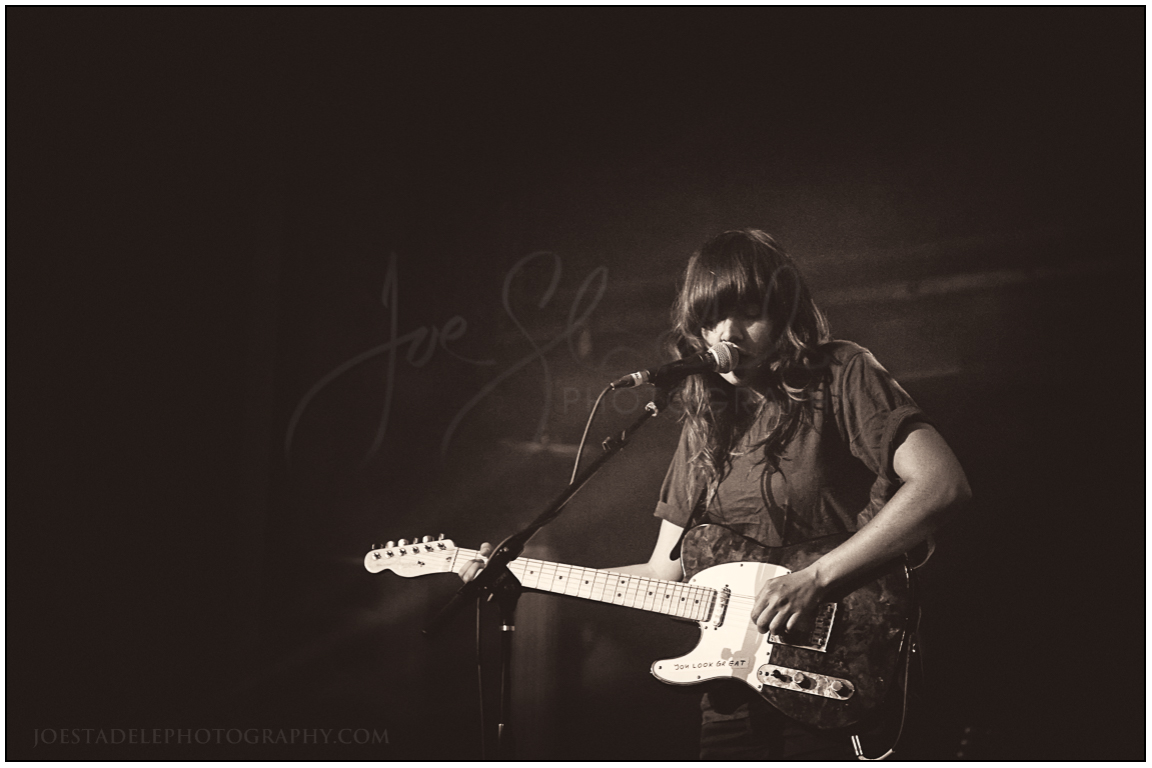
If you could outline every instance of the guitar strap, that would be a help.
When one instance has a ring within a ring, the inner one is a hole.
[[[680,537],[669,553],[669,559],[674,561],[680,559],[682,543],[688,532],[702,521],[718,487],[718,483],[710,483],[706,493],[700,495],[697,502],[684,526]]]

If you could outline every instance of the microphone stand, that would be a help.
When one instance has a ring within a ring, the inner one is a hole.
[[[668,399],[667,390],[657,386],[652,401],[645,406],[644,413],[621,432],[604,440],[602,454],[580,473],[533,522],[521,531],[510,536],[494,550],[483,570],[471,581],[463,585],[451,599],[427,625],[422,632],[429,637],[437,634],[464,605],[487,595],[489,600],[495,600],[500,610],[501,630],[501,699],[497,732],[497,759],[505,760],[512,759],[512,730],[510,726],[511,694],[512,640],[516,604],[524,588],[506,566],[522,553],[527,543],[538,530],[558,517],[567,503],[606,463],[624,448],[639,429],[664,409]]]

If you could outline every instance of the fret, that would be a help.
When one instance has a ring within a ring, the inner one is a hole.
[[[616,579],[614,583],[615,594],[614,599],[614,603],[626,607],[630,607],[630,587],[635,578],[625,574],[616,574]]]
[[[472,559],[475,559],[478,555],[478,553],[470,550],[456,549],[452,555],[450,565],[450,570],[459,574],[459,571],[456,566],[457,560],[460,559],[462,565]]]
[[[657,609],[658,611],[667,615],[674,615],[674,585],[665,583],[660,585],[656,596],[660,598]]]
[[[635,608],[639,608],[643,605],[643,600],[646,594],[645,586],[648,578],[640,576],[634,576],[630,581],[629,602],[629,606]]]
[[[542,577],[542,567],[544,563],[538,560],[525,560],[525,574],[521,580],[523,586],[534,589],[538,588]]]
[[[664,597],[668,590],[669,583],[664,581],[653,581],[650,586],[653,593],[650,599],[650,610],[662,613],[666,613],[666,608],[667,602]]]
[[[697,621],[703,621],[707,619],[711,608],[710,598],[711,592],[701,587],[696,587],[698,609],[695,618]]]
[[[587,569],[576,566],[569,566],[569,576],[567,578],[569,584],[564,593],[573,596],[580,596],[583,587]]]
[[[676,609],[676,615],[685,618],[689,616],[691,603],[689,602],[690,588],[686,585],[681,584],[677,586],[677,600],[675,604]]]
[[[630,576],[625,591],[624,599],[625,599],[624,605],[634,608],[638,606],[643,594],[640,590],[642,586],[641,582],[644,581],[644,577]]]
[[[690,586],[687,590],[687,597],[688,597],[686,617],[698,620],[700,599],[699,590],[695,587]]]
[[[568,594],[568,589],[572,584],[572,567],[567,565],[557,564],[555,570],[554,587],[557,592],[561,594]]]
[[[658,603],[658,598],[657,594],[660,582],[649,578],[644,586],[644,598],[641,607],[645,610],[653,611]]]
[[[656,603],[656,594],[660,581],[649,578],[641,578],[638,584],[638,598],[636,607],[642,610],[651,610]]]
[[[626,593],[627,576],[615,572],[611,572],[612,578],[610,585],[610,603],[618,605],[624,605],[624,596]]]
[[[545,562],[541,562],[541,589],[552,592],[557,592],[556,578],[557,572],[555,563]]]
[[[579,582],[577,586],[576,594],[577,598],[583,598],[591,601],[593,588],[596,587],[596,580],[597,570],[590,568],[583,568],[579,570]]]
[[[602,602],[607,600],[606,596],[613,578],[609,572],[601,571],[596,574],[595,590],[592,599]]]
[[[552,578],[552,591],[559,594],[564,594],[565,587],[570,583],[569,574],[567,570],[568,566],[556,563],[552,564],[553,571]]]
[[[683,592],[682,585],[676,584],[670,589],[671,597],[669,608],[669,614],[675,616],[680,616],[683,605]]]

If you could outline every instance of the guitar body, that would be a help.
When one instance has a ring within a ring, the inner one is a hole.
[[[827,537],[787,547],[768,548],[718,525],[704,525],[688,531],[682,546],[682,562],[688,583],[717,590],[717,603],[707,620],[698,622],[703,634],[697,647],[684,657],[654,662],[651,672],[659,679],[670,684],[691,684],[727,677],[745,682],[786,716],[821,729],[846,728],[862,721],[882,703],[898,677],[901,644],[914,606],[909,573],[899,560],[842,590],[821,612],[815,626],[781,636],[760,634],[753,621],[752,604],[764,581],[805,567],[844,541],[849,534]]]

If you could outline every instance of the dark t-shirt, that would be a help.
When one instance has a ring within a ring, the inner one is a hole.
[[[753,446],[764,439],[780,417],[780,406],[774,402],[765,407],[734,449],[732,461],[711,495],[698,468],[690,465],[684,433],[665,479],[655,515],[685,527],[695,506],[703,499],[708,508],[692,522],[720,523],[769,547],[791,544],[826,535],[859,530],[888,501],[900,483],[891,466],[896,439],[902,427],[914,421],[929,421],[912,399],[866,349],[851,342],[836,341],[824,346],[831,359],[829,374],[813,394],[812,419],[804,419],[780,457],[779,468],[764,485],[761,480],[766,468],[762,450]]]

